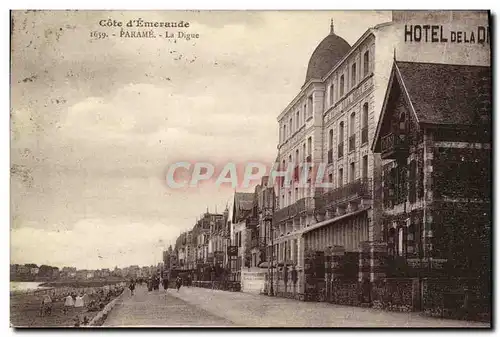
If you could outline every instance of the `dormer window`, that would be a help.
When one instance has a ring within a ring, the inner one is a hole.
[[[364,76],[367,76],[369,72],[370,62],[369,50],[368,52],[367,50],[364,54],[363,69],[364,67]]]
[[[312,95],[308,97],[307,110],[308,108],[308,117],[311,117],[313,113],[313,97]]]
[[[356,63],[355,62],[352,66],[351,71],[351,87],[354,87],[356,85],[357,77],[356,71],[357,71]]]

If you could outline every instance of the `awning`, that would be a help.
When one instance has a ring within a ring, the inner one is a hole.
[[[347,214],[331,219],[320,222],[313,225],[309,227],[303,229],[298,233],[303,232],[300,234],[304,234],[333,223],[357,215],[370,209],[372,207],[370,206],[369,206],[351,213]]]

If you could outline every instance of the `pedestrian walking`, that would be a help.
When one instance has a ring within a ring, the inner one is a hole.
[[[176,280],[176,285],[177,291],[178,293],[182,285],[182,279],[178,276]]]
[[[148,292],[151,292],[153,289],[153,281],[152,277],[148,279],[147,284],[148,288]]]
[[[131,294],[133,297],[134,293],[135,287],[135,282],[132,280],[131,279],[129,286],[130,292],[131,290]]]
[[[167,278],[163,278],[162,280],[162,284],[165,291],[169,290],[168,289],[168,280]]]

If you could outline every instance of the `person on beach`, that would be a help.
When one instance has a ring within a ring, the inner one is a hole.
[[[50,296],[48,295],[44,295],[42,299],[40,310],[40,316],[51,315],[52,309],[52,300]]]

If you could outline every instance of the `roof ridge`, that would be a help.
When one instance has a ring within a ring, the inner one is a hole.
[[[467,67],[476,67],[487,68],[491,68],[491,66],[477,65],[464,64],[446,63],[431,62],[411,61],[406,61],[396,60],[394,61],[398,64],[404,63],[413,64],[426,64],[440,66],[448,66]]]

